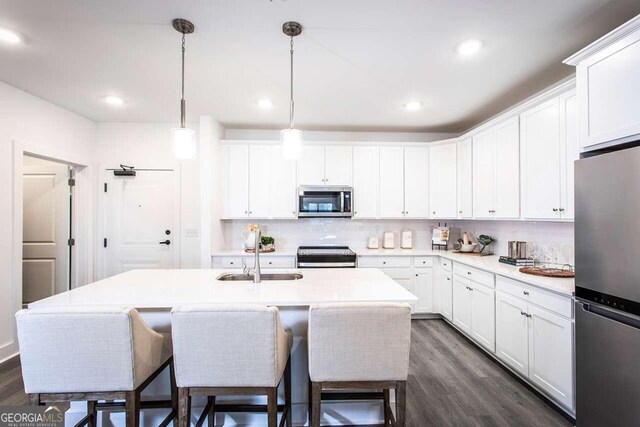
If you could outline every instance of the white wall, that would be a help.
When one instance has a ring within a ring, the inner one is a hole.
[[[16,250],[21,251],[21,242],[13,242],[13,187],[13,140],[27,145],[36,151],[40,148],[62,159],[90,159],[95,144],[95,124],[90,121],[43,100],[4,83],[0,82],[0,183],[0,235],[5,236],[0,241],[0,362],[18,352],[14,331],[14,313],[18,310],[21,297],[21,277],[12,277],[12,264]]]
[[[181,218],[180,231],[181,235],[180,262],[182,268],[198,268],[200,264],[201,243],[200,222],[201,215],[200,178],[200,162],[197,158],[192,160],[177,160],[173,157],[172,142],[170,130],[177,125],[171,123],[100,123],[96,125],[97,156],[101,173],[107,168],[117,168],[121,164],[132,165],[139,169],[147,168],[174,169],[180,171],[180,185],[181,189],[180,206]],[[186,238],[184,232],[188,229],[198,230],[198,237]],[[97,247],[97,257],[101,256],[102,247]],[[197,125],[190,124],[191,129],[198,129]]]
[[[430,248],[433,227],[439,224],[437,220],[366,220],[344,219],[300,219],[296,220],[265,220],[260,223],[263,233],[275,238],[277,250],[294,251],[301,245],[346,245],[355,250],[366,247],[367,236],[381,236],[384,231],[396,232],[396,246],[399,247],[399,232],[408,228],[414,232],[414,248],[423,249]],[[507,255],[507,242],[511,240],[526,241],[551,249],[549,262],[554,262],[574,264],[573,223],[508,221],[490,221],[459,220],[446,222],[448,226],[460,228],[461,232],[467,232],[473,235],[489,234],[498,240],[494,245],[494,254]],[[227,249],[242,249],[243,241],[240,235],[248,223],[254,223],[259,220],[224,220],[224,239]],[[439,221],[443,226],[445,221]]]

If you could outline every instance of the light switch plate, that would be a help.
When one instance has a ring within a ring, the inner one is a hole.
[[[199,236],[199,229],[195,228],[188,228],[190,229],[185,229],[185,238],[198,238]]]

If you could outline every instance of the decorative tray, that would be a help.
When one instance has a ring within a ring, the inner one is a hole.
[[[452,253],[460,254],[464,255],[475,256],[487,256],[491,255],[490,253],[472,252],[462,252],[458,250],[454,250]]]
[[[569,269],[561,268],[539,267],[533,267],[529,266],[527,267],[523,267],[519,269],[520,272],[533,275],[549,277],[560,278],[571,278],[575,277],[575,272],[570,266]]]
[[[264,249],[260,249],[259,253],[270,253],[275,252],[275,248],[268,248]],[[245,252],[248,253],[255,253],[255,249],[245,249]]]

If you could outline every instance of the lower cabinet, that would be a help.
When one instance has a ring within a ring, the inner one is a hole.
[[[418,301],[415,307],[415,313],[434,313],[434,273],[433,268],[414,268],[414,294],[418,297]]]
[[[249,256],[212,256],[212,268],[231,269],[241,269],[246,266],[253,268],[255,264],[255,259],[253,255]],[[282,269],[287,268],[296,268],[296,260],[295,256],[284,256],[269,255],[269,256],[260,256],[260,268],[278,268]]]
[[[440,272],[438,281],[440,302],[440,311],[441,315],[450,321],[453,321],[452,315],[453,301],[452,302],[453,294],[452,296],[453,288],[453,281],[452,274],[447,272]]]
[[[575,409],[573,384],[574,380],[573,347],[573,324],[572,320],[521,299],[500,291],[496,295],[496,355],[506,364],[528,379],[555,400],[572,411]]]
[[[469,335],[478,343],[492,352],[495,351],[495,311],[494,290],[471,280],[454,275],[453,282],[453,323]]]

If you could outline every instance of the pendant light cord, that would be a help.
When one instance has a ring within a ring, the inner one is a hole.
[[[181,128],[186,128],[186,108],[184,94],[185,90],[184,89],[184,85],[185,63],[185,34],[183,31],[182,36],[182,67],[181,71],[182,75],[181,84]]]
[[[294,45],[293,36],[291,36],[290,41],[290,129],[294,129],[294,105],[293,84],[293,65]]]

